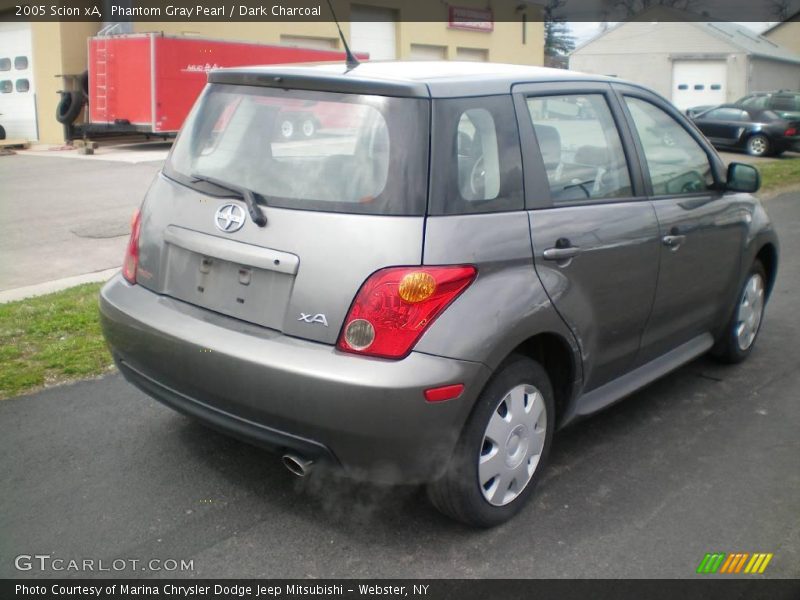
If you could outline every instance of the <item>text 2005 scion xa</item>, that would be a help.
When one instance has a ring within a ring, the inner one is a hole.
[[[617,80],[541,68],[453,63],[368,63],[355,67],[256,67],[214,71],[136,217],[122,271],[101,290],[102,325],[118,366],[128,380],[163,403],[219,429],[276,451],[290,470],[302,476],[319,464],[334,465],[353,477],[379,481],[425,483],[434,506],[454,518],[478,526],[493,526],[515,515],[530,497],[558,428],[598,410],[709,350],[727,362],[740,362],[752,351],[776,275],[779,243],[758,199],[759,173],[746,164],[725,165],[692,123],[661,97],[644,88]]]

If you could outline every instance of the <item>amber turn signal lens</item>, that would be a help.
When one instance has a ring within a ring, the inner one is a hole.
[[[398,293],[402,300],[411,303],[417,303],[425,300],[431,297],[434,293],[436,289],[436,282],[433,276],[428,273],[420,271],[416,271],[405,275],[400,282]]]

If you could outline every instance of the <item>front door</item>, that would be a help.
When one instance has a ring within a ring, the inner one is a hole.
[[[722,175],[717,157],[699,141],[699,136],[667,105],[654,96],[632,89],[622,91],[623,105],[637,134],[637,142],[644,157],[644,174],[659,223],[661,244],[658,289],[651,316],[642,341],[642,350],[638,362],[644,363],[712,331],[718,326],[735,294],[741,266],[739,260],[749,213],[732,198],[723,195],[714,181]]]
[[[659,251],[658,226],[652,204],[644,197],[638,168],[626,155],[622,145],[629,142],[629,131],[617,126],[623,119],[609,85],[601,83],[561,84],[530,84],[515,87],[526,172],[526,193],[536,271],[550,298],[580,344],[584,365],[584,391],[589,391],[625,373],[632,365],[638,351],[641,337],[655,295]]]

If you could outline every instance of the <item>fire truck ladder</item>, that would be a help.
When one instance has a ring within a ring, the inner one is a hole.
[[[95,109],[100,120],[108,122],[108,95],[109,81],[108,60],[109,62],[107,37],[119,26],[119,23],[112,23],[105,26],[98,32],[97,41],[95,48],[95,69],[94,76],[95,80],[93,84],[95,88]]]

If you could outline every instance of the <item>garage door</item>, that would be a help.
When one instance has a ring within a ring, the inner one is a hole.
[[[21,139],[34,140],[38,139],[36,118],[36,112],[33,74],[31,32],[29,23],[0,23],[0,124],[5,130],[7,139]]]
[[[350,43],[353,51],[368,52],[371,60],[391,60],[396,58],[396,15],[394,10],[366,6],[355,5],[351,6]]]
[[[711,60],[703,61],[686,60],[673,62],[672,90],[672,101],[681,110],[695,106],[723,104],[726,100],[727,66],[725,60]]]

